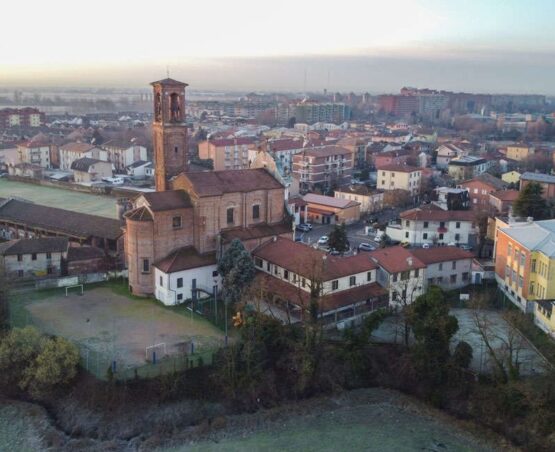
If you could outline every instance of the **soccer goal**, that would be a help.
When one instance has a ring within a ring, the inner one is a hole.
[[[69,289],[78,288],[80,288],[80,295],[83,295],[84,293],[84,289],[83,284],[78,284],[76,285],[66,286],[65,289],[65,295],[67,298]]]
[[[166,357],[166,343],[161,343],[150,346],[145,347],[145,358],[147,362],[157,363],[161,358]]]

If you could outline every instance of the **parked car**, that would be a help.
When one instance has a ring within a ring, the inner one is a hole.
[[[467,244],[464,244],[459,247],[464,250],[470,251],[474,248],[472,246]]]
[[[341,252],[337,250],[332,248],[331,250],[330,248],[329,254],[333,256],[337,256],[342,254]]]
[[[376,249],[376,246],[370,243],[366,243],[364,242],[359,244],[358,249],[360,251],[372,251]]]
[[[303,232],[308,232],[312,229],[306,224],[302,224],[302,223],[298,225],[297,225],[295,229],[298,231]]]
[[[431,248],[430,247],[430,245],[431,244],[426,243],[422,244],[422,248],[427,249]]]
[[[321,236],[318,240],[318,245],[326,245],[328,243],[329,239],[329,237],[325,235],[323,236]]]

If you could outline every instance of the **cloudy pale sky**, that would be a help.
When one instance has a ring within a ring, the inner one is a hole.
[[[0,35],[0,86],[85,86],[146,87],[149,81],[165,76],[167,66],[172,77],[186,81],[195,89],[284,90],[320,89],[383,92],[397,91],[403,85],[483,92],[513,92],[554,94],[555,50],[555,0],[262,0],[150,0],[97,0],[83,3],[72,0],[30,0],[2,4]]]

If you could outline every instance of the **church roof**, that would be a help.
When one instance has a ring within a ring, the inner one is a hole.
[[[276,189],[283,188],[282,184],[264,168],[258,169],[228,170],[207,172],[187,173],[185,175],[191,183],[193,190],[199,197],[216,196],[226,193],[245,192],[260,190]]]
[[[191,246],[187,246],[176,250],[166,257],[155,263],[154,266],[165,273],[172,273],[189,269],[213,265],[217,264],[216,253],[214,252],[203,254],[199,254],[195,248]]]
[[[188,86],[188,84],[183,82],[178,81],[171,78],[164,78],[166,79],[159,80],[151,83],[151,85],[159,85],[157,84],[164,85],[173,85],[184,86]]]
[[[184,190],[172,190],[170,191],[155,192],[143,193],[142,195],[149,205],[150,209],[155,212],[157,211],[161,211],[192,207],[189,196]]]

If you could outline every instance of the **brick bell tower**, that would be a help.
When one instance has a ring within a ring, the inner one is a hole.
[[[169,179],[188,169],[189,158],[187,140],[187,127],[185,123],[185,88],[189,85],[169,78],[151,83],[153,87],[154,103],[153,138],[155,173],[155,183],[156,191],[163,191],[171,189]]]

